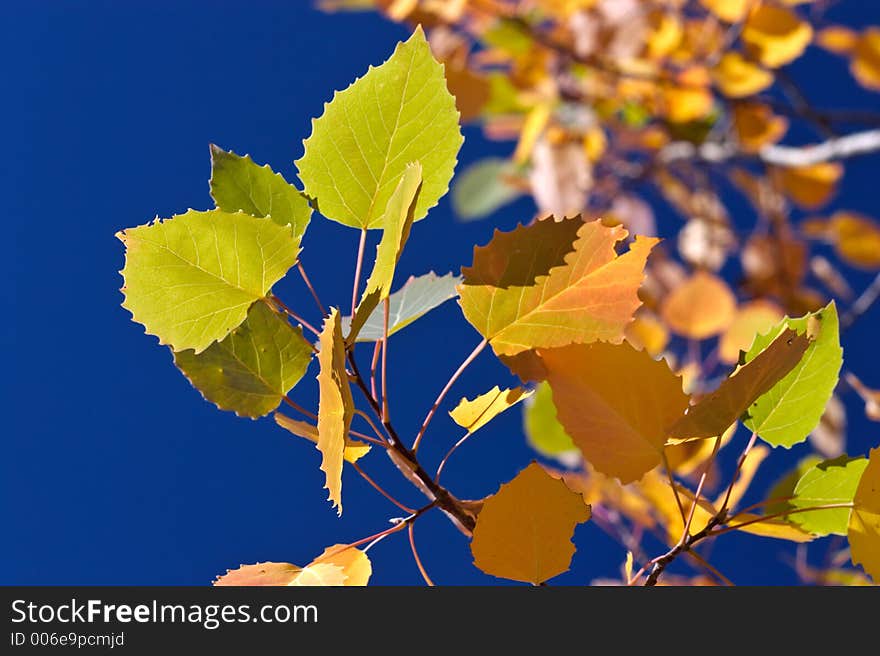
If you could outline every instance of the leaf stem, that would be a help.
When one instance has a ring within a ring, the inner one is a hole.
[[[414,523],[409,523],[408,528],[408,534],[411,550],[416,564],[423,578],[428,586],[433,587],[435,585],[427,573],[419,556],[416,546],[414,536]]]
[[[314,420],[317,420],[317,415],[301,406],[285,395],[282,399],[286,404],[300,413]]]
[[[356,260],[354,279],[352,288],[351,311],[352,322],[355,316],[357,303],[357,297],[360,285],[360,281],[366,242],[367,231],[364,227],[361,231]]]
[[[736,468],[729,485],[723,502],[717,513],[723,518],[725,517],[728,509],[728,504],[733,490],[739,477],[745,461],[756,442],[757,438],[757,433],[753,431],[751,435],[750,439],[738,460]]]
[[[381,370],[381,376],[382,382],[381,386],[382,394],[382,422],[390,422],[389,415],[387,387],[387,363],[388,341],[388,331],[390,311],[390,300],[387,296],[384,300],[384,312],[383,325]]]
[[[412,449],[413,453],[417,453],[419,446],[427,428],[439,407],[454,384],[470,364],[471,364],[487,345],[488,341],[484,338],[465,359],[447,382],[434,402],[423,422],[414,442]]]
[[[686,514],[674,478],[673,473],[670,467],[666,453],[665,449],[661,452],[664,467],[677,504],[683,524],[686,522]]]
[[[795,508],[765,516],[761,516],[735,525],[728,525],[711,532],[710,536],[716,536],[751,525],[795,514],[814,511],[847,508],[853,508],[854,504],[851,501],[846,503],[828,504],[804,508]]]
[[[350,463],[353,467],[364,479],[368,483],[382,495],[396,506],[405,512],[412,514],[416,511],[400,502],[394,497],[386,491],[367,474],[356,462]]]
[[[473,433],[468,432],[453,445],[445,455],[439,465],[434,477],[434,481],[438,483],[441,474],[449,458]]]
[[[283,312],[317,336],[321,336],[319,331],[307,321],[297,314],[288,306],[276,296],[272,294],[271,301],[279,306]]]
[[[324,306],[321,302],[319,297],[309,278],[306,273],[301,261],[297,261],[297,267],[303,281],[309,290],[322,316],[328,316]]]
[[[378,367],[380,352],[382,345],[382,341],[375,341],[374,350],[371,362],[370,379],[370,388],[372,396],[378,399],[376,377]]]

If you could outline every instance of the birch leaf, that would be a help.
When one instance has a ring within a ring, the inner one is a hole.
[[[442,66],[434,58],[420,26],[409,39],[398,45],[390,59],[377,68],[373,67],[344,91],[336,93],[320,118],[313,120],[311,136],[304,141],[304,155],[296,164],[307,195],[317,199],[320,212],[328,218],[355,228],[381,228],[386,206],[409,162],[420,161],[424,169],[423,185],[412,216],[414,221],[421,220],[447,191],[463,138],[460,131],[455,100],[447,89]]]
[[[261,301],[252,306],[245,321],[220,342],[215,342],[199,355],[190,349],[174,353],[175,364],[208,401],[215,403],[220,409],[233,411],[240,416],[255,418],[265,415],[277,408],[284,397],[305,374],[313,354],[311,344],[303,337],[301,328],[293,328],[287,320]]]
[[[497,385],[489,391],[471,400],[463,398],[456,407],[449,414],[455,422],[469,433],[473,433],[488,423],[497,416],[517,403],[531,396],[532,392],[519,388],[501,390]]]
[[[638,237],[627,252],[618,257],[614,245],[628,235],[621,226],[609,227],[598,221],[584,223],[577,217],[556,222],[549,219],[522,226],[509,233],[496,232],[488,246],[475,248],[473,265],[462,270],[464,281],[459,287],[460,303],[466,318],[488,340],[498,355],[512,355],[537,347],[545,348],[597,341],[621,342],[626,326],[641,303],[637,295],[647,257],[657,239]]]
[[[485,500],[478,516],[471,546],[475,565],[487,574],[514,580],[539,584],[568,570],[575,548],[571,540],[576,525],[590,519],[590,508],[579,494],[571,491],[562,480],[552,477],[539,465],[533,462],[510,482],[502,485],[497,493]]]
[[[337,309],[333,308],[325,321],[320,335],[318,359],[320,367],[318,378],[319,387],[318,434],[317,448],[322,454],[321,470],[325,473],[325,487],[329,493],[328,499],[338,508],[338,514],[342,514],[341,489],[342,483],[341,479],[346,438],[353,418],[354,404],[345,368],[345,345],[342,337],[340,317]]]
[[[795,487],[792,498],[789,503],[792,508],[801,509],[832,504],[852,503],[860,480],[868,464],[867,458],[852,458],[842,456],[834,459],[818,463],[804,473]],[[850,512],[850,508],[840,508],[800,512],[787,516],[788,520],[798,525],[803,529],[815,535],[823,536],[832,534],[847,535]]]
[[[160,343],[170,345],[174,351],[192,349],[199,354],[214,342],[222,339],[245,320],[251,305],[257,300],[266,297],[273,284],[282,278],[297,259],[298,243],[289,229],[264,218],[257,218],[241,212],[231,213],[215,210],[205,212],[190,210],[184,214],[122,231],[116,235],[126,246],[126,263],[121,273],[125,281],[123,306],[132,313],[133,320],[144,325],[148,334],[157,335]]]

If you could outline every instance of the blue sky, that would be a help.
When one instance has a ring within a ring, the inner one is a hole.
[[[14,234],[2,300],[10,311],[0,333],[12,358],[12,375],[3,377],[6,423],[0,459],[0,501],[5,537],[0,546],[6,584],[204,584],[230,566],[264,559],[306,563],[329,544],[350,541],[381,530],[399,511],[355,477],[346,475],[342,519],[326,504],[317,451],[266,421],[243,420],[208,405],[171,364],[171,356],[119,307],[123,253],[115,231],[190,208],[208,208],[209,142],[247,154],[295,179],[293,162],[325,100],[389,54],[407,31],[372,14],[327,16],[311,9],[309,2],[9,2],[0,40],[6,93],[0,115],[6,130],[3,175],[5,214]],[[413,434],[438,390],[479,339],[452,301],[392,339],[389,363],[392,416],[404,434]],[[487,243],[495,226],[508,229],[532,216],[531,201],[521,201],[483,223],[459,224],[446,200],[415,228],[398,270],[402,275],[453,271],[470,262],[473,245]],[[519,413],[509,411],[461,450],[443,476],[460,497],[477,498],[493,492],[534,457],[524,443]],[[357,232],[316,217],[308,231],[302,259],[325,302],[344,304],[349,297]],[[492,583],[473,567],[467,543],[438,512],[419,520],[416,531],[425,565],[437,583]],[[736,582],[793,583],[793,575],[780,559],[780,543],[728,535],[713,549],[713,561]],[[793,70],[819,106],[878,108],[877,96],[859,91],[839,61],[814,51]],[[579,527],[574,567],[558,583],[579,584],[615,573],[625,553],[593,525]],[[402,533],[372,549],[376,584],[421,583]],[[852,162],[837,205],[876,215],[876,157]],[[845,357],[870,382],[878,383],[874,339],[880,314],[876,308],[845,337]],[[512,382],[507,371],[486,352],[468,372],[452,394],[455,399]],[[880,441],[880,430],[866,422],[856,401],[848,396],[851,453],[860,454]],[[442,412],[424,441],[423,458],[435,464],[459,434]],[[378,453],[364,464],[411,506],[423,501]],[[511,146],[484,141],[477,127],[466,127],[460,166],[490,154],[507,155]],[[880,23],[880,8],[851,0],[836,15],[855,24]],[[806,449],[799,446],[761,474],[754,491],[759,496]],[[313,311],[306,291],[293,276],[275,289],[286,302]],[[315,405],[315,386],[306,380],[293,395],[303,405]],[[670,233],[680,220],[663,207],[659,217],[661,232]],[[857,289],[871,280],[865,273],[849,272]]]

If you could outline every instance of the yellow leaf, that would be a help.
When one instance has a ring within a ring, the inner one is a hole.
[[[667,442],[665,449],[666,459],[671,470],[682,476],[688,476],[695,472],[711,455],[714,449],[714,440],[707,439],[705,440],[694,440],[677,443]],[[732,424],[723,434],[719,446],[719,450],[725,447],[733,437],[737,428],[737,424]]]
[[[293,419],[276,411],[274,418],[277,424],[297,436],[302,437],[316,444],[318,441],[318,431],[317,427],[307,422]],[[346,436],[345,446],[343,456],[344,460],[348,462],[353,463],[368,453],[372,449],[370,445],[353,439],[349,436]]]
[[[339,312],[336,308],[332,308],[329,316],[325,321],[319,339],[319,373],[317,379],[319,384],[318,435],[317,447],[322,455],[321,469],[325,474],[325,487],[329,492],[328,498],[341,515],[342,509],[341,493],[343,460],[346,440],[353,416],[354,404],[345,368],[345,349]]]
[[[590,519],[590,508],[579,494],[571,491],[562,480],[552,477],[539,465],[533,462],[510,482],[502,485],[497,493],[486,499],[478,516],[471,546],[475,566],[488,574],[514,580],[539,584],[568,570],[575,548],[571,540],[576,525]]]
[[[665,325],[651,312],[640,309],[631,323],[627,325],[625,332],[626,340],[636,348],[641,350],[645,350],[651,355],[655,357],[661,354],[668,344],[670,337]]]
[[[789,523],[780,518],[769,519],[741,526],[738,526],[758,519],[762,516],[749,513],[741,513],[729,524],[743,532],[763,537],[782,539],[799,543],[811,542],[815,537],[804,531],[797,526]]]
[[[757,152],[766,146],[776,143],[784,136],[788,128],[788,121],[785,117],[774,115],[771,109],[765,105],[758,103],[741,103],[734,106],[733,119],[739,142],[745,152]]]
[[[856,45],[851,62],[852,73],[861,84],[868,89],[880,91],[880,28],[870,27],[861,34]]]
[[[346,576],[342,568],[332,564],[317,563],[309,565],[302,569],[298,576],[287,585],[294,586],[329,587],[345,586]]]
[[[669,431],[670,437],[680,440],[709,438],[720,434],[746,411],[753,402],[769,390],[798,364],[807,348],[816,336],[808,330],[799,336],[793,329],[786,329],[763,351],[754,359],[736,371],[714,391],[689,408],[688,414],[673,425]]]
[[[880,390],[875,390],[868,387],[861,382],[854,374],[849,373],[845,376],[847,381],[859,395],[865,403],[865,413],[868,418],[874,421],[880,421]]]
[[[718,334],[727,328],[733,320],[736,309],[736,299],[728,285],[719,277],[703,271],[698,271],[682,284],[675,288],[664,300],[661,310],[661,316],[673,331],[683,336],[695,339],[704,339]]]
[[[543,132],[549,121],[551,113],[551,106],[545,102],[534,107],[529,113],[522,128],[519,140],[513,156],[513,161],[518,164],[524,164],[528,162],[530,158],[536,142]]]
[[[687,87],[667,86],[662,90],[663,108],[666,118],[673,123],[685,123],[705,118],[713,110],[714,99],[710,90],[698,87]]]
[[[646,53],[648,57],[656,59],[664,57],[673,52],[679,45],[683,36],[682,23],[676,14],[660,10],[653,10],[648,16],[650,31],[646,39]]]
[[[848,533],[853,565],[861,565],[864,570],[876,583],[880,583],[880,448],[871,450],[868,464],[861,477],[853,501],[853,507],[850,517]]]
[[[833,214],[830,220],[830,229],[837,254],[850,264],[861,268],[872,269],[880,268],[880,224],[869,218],[853,212],[840,211]]]
[[[224,575],[219,576],[213,583],[214,586],[288,586],[297,578],[302,571],[300,567],[288,563],[270,562],[265,562],[252,565],[243,565],[238,569],[229,571]]]
[[[804,51],[812,39],[813,31],[809,23],[800,19],[794,11],[768,4],[762,4],[751,12],[746,21],[741,37],[749,53],[763,64],[771,68],[777,68],[798,58]]]
[[[737,23],[743,20],[746,16],[750,8],[755,5],[756,0],[700,0],[700,4],[713,14],[722,20],[729,23]]]
[[[594,126],[585,133],[583,140],[583,144],[585,152],[589,161],[594,163],[600,159],[604,154],[607,148],[608,142],[604,130],[598,126]]]
[[[724,95],[733,98],[740,98],[754,95],[768,88],[774,81],[773,74],[744,58],[739,52],[729,52],[724,54],[712,72],[714,83]]]
[[[458,406],[449,413],[455,422],[469,433],[473,433],[488,423],[495,417],[520,401],[532,395],[534,391],[527,391],[522,388],[506,389],[502,390],[496,385],[490,391],[470,400],[463,397]]]
[[[837,184],[844,172],[844,167],[839,163],[830,163],[826,162],[808,166],[794,167],[775,167],[771,169],[771,178],[778,189],[786,194],[796,204],[806,209],[816,209],[826,204],[836,191]]]
[[[757,335],[766,333],[783,318],[784,314],[781,308],[771,301],[763,300],[757,300],[741,305],[733,320],[719,340],[719,360],[726,364],[736,364],[739,359],[740,351],[747,351]]]
[[[853,52],[856,47],[859,37],[857,33],[850,29],[842,26],[829,26],[818,32],[816,36],[816,43],[821,47],[835,54],[842,55],[847,55]]]
[[[666,528],[668,544],[675,544],[682,536],[684,525],[674,491],[667,479],[656,471],[651,471],[636,485],[644,497],[651,503],[660,523]],[[692,534],[702,530],[716,513],[715,509],[707,499],[701,497],[695,508],[690,532]],[[682,502],[686,515],[689,514],[694,500],[694,494],[683,485],[676,483],[677,496]]]
[[[688,404],[688,396],[682,391],[681,379],[674,375],[664,360],[654,360],[648,353],[636,350],[628,344],[615,345],[595,343],[539,351],[552,392],[558,419],[588,462],[605,475],[619,478],[624,483],[637,479],[661,463],[667,427],[681,417]]]
[[[340,568],[345,575],[344,586],[354,587],[366,586],[372,573],[372,567],[368,556],[364,551],[344,544],[337,544],[326,548],[322,554],[313,560],[310,566],[321,564],[332,565]]]

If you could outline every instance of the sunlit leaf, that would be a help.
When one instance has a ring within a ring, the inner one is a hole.
[[[827,236],[833,244],[838,255],[849,264],[860,268],[872,270],[880,268],[880,224],[869,217],[853,212],[838,211],[834,213],[829,220]]]
[[[544,456],[557,459],[564,463],[570,463],[581,460],[581,456],[573,442],[557,418],[557,413],[552,397],[552,391],[548,383],[542,382],[536,388],[534,395],[524,403],[524,428],[528,442],[537,452]]]
[[[280,413],[276,412],[273,416],[277,424],[293,434],[306,439],[317,445],[318,441],[318,427],[307,422],[293,419]],[[368,453],[372,447],[368,444],[354,439],[346,435],[343,458],[347,462],[354,463]]]
[[[867,458],[852,458],[842,456],[835,459],[818,463],[804,473],[797,483],[789,504],[793,509],[803,509],[827,505],[852,503],[861,477],[868,464]],[[846,535],[850,514],[850,508],[837,508],[800,512],[788,515],[788,519],[810,533],[821,536],[832,534]]]
[[[771,515],[780,513],[792,508],[791,499],[794,495],[794,490],[798,482],[807,471],[823,460],[821,456],[815,454],[811,454],[801,459],[794,468],[776,482],[766,496],[766,500],[771,502],[763,506],[764,514]]]
[[[445,302],[457,296],[456,287],[463,279],[450,273],[440,276],[431,272],[418,277],[411,276],[404,285],[389,297],[389,315],[388,332],[389,336],[403,329],[419,318]],[[383,339],[384,321],[384,307],[379,307],[372,312],[357,335],[357,342],[377,341]],[[348,332],[350,324],[350,317],[345,317],[342,321],[343,331]]]
[[[122,231],[116,235],[126,246],[126,263],[121,273],[125,281],[123,306],[132,313],[133,320],[144,325],[148,334],[157,335],[160,343],[170,345],[174,351],[191,349],[199,354],[214,342],[222,339],[244,321],[252,304],[267,295],[272,285],[280,279],[295,262],[299,251],[298,241],[287,227],[280,226],[269,219],[215,210],[205,212],[190,210],[184,214]]]
[[[836,162],[827,162],[808,166],[792,167],[775,167],[771,169],[771,178],[779,190],[786,194],[794,202],[801,207],[807,209],[817,209],[830,201],[837,189],[837,184],[844,172],[843,166]]]
[[[623,331],[640,302],[636,293],[643,277],[643,267],[656,239],[639,237],[623,255],[618,257],[613,246],[628,234],[620,226],[609,228],[600,222],[582,223],[578,217],[557,222],[547,219],[505,234],[497,230],[490,244],[475,249],[473,266],[462,270],[464,281],[459,287],[460,301],[465,316],[480,333],[489,340],[496,353],[511,355],[536,347],[550,347],[601,340],[620,342],[623,338]]]
[[[739,307],[733,320],[721,336],[719,342],[719,360],[727,364],[736,364],[739,360],[740,352],[747,352],[757,336],[768,333],[783,317],[784,313],[780,307],[771,301],[761,300],[756,300],[744,304]]]
[[[379,304],[389,296],[396,266],[409,235],[413,219],[413,213],[422,183],[422,169],[420,163],[416,162],[408,165],[389,201],[380,223],[383,233],[379,243],[372,271],[368,279],[362,296],[349,325],[349,333],[346,339],[350,343],[354,341],[361,328]]]
[[[745,356],[745,362],[750,363],[764,351],[781,332],[793,330],[800,332],[817,332],[816,338],[812,341],[796,366],[751,404],[744,420],[745,426],[758,433],[759,437],[773,446],[783,446],[787,448],[804,440],[817,425],[837,383],[842,360],[836,307],[833,302],[825,308],[813,314],[797,319],[787,319],[768,333],[757,337]],[[811,328],[811,323],[818,324],[815,329]]]
[[[863,87],[876,91],[880,91],[880,27],[868,27],[859,37],[852,55],[851,68],[853,74]]]
[[[211,194],[218,208],[227,212],[242,211],[257,217],[269,217],[281,226],[290,225],[295,238],[301,239],[310,221],[312,210],[305,196],[285,180],[281,174],[273,172],[269,165],[259,166],[247,155],[242,157],[211,144],[212,175],[210,181]]]
[[[326,548],[323,553],[312,561],[311,566],[319,564],[336,566],[341,569],[345,576],[344,585],[349,587],[366,586],[372,574],[372,567],[371,562],[365,551],[342,544],[337,544]]]
[[[865,572],[876,582],[880,581],[880,448],[870,451],[868,464],[861,477],[853,499],[854,506],[851,513],[847,532],[853,565],[861,565]]]
[[[414,221],[421,220],[447,191],[462,141],[454,99],[447,90],[442,66],[433,57],[422,30],[419,26],[409,40],[399,45],[389,60],[377,68],[371,67],[366,74],[344,91],[335,94],[333,101],[325,105],[324,115],[313,121],[311,135],[304,143],[305,154],[296,164],[307,195],[317,198],[319,211],[327,217],[353,227],[381,228],[385,209],[408,163],[419,160],[424,170],[423,182],[414,213]]]
[[[669,432],[670,437],[678,439],[695,439],[712,437],[720,434],[749,409],[752,404],[795,368],[811,343],[813,336],[806,333],[798,334],[793,329],[787,329],[746,365],[738,369],[715,390],[690,407],[688,414],[673,425]]]
[[[552,477],[538,463],[532,463],[511,481],[502,485],[497,493],[486,499],[478,516],[471,546],[475,565],[488,574],[514,580],[539,584],[568,570],[575,548],[571,540],[575,526],[590,519],[590,507],[585,504],[581,495],[570,490],[563,481]]]
[[[819,46],[833,53],[840,55],[847,55],[853,52],[857,44],[858,38],[858,34],[849,28],[837,25],[833,25],[822,29],[816,34],[815,43]]]
[[[469,433],[473,433],[488,423],[498,415],[522,400],[531,396],[532,392],[519,388],[501,390],[497,385],[489,391],[471,400],[463,398],[456,407],[449,414],[455,422]]]
[[[354,410],[354,403],[345,367],[345,345],[342,336],[339,312],[334,307],[324,323],[319,339],[319,348],[318,359],[320,368],[318,376],[319,389],[318,430],[317,448],[322,454],[321,470],[325,473],[325,487],[329,493],[329,499],[341,515],[342,509],[341,492],[343,463],[346,437],[348,436]]]
[[[772,85],[774,80],[772,73],[749,61],[738,52],[727,52],[721,58],[712,73],[714,83],[724,95],[733,98],[741,98],[754,95],[766,89]]]
[[[233,411],[240,416],[255,418],[265,415],[277,408],[284,397],[299,381],[306,372],[313,353],[311,344],[303,337],[301,328],[293,328],[285,318],[271,309],[263,302],[257,302],[251,308],[245,321],[222,340],[214,343],[201,353],[185,350],[174,353],[174,362],[207,400],[216,404],[220,409]]]
[[[809,22],[800,19],[794,11],[785,8],[763,3],[750,12],[745,24],[741,37],[746,46],[748,52],[766,66],[774,69],[791,62],[800,56],[812,39],[813,31]]]
[[[727,328],[733,320],[736,309],[736,299],[729,287],[720,277],[703,271],[698,271],[669,294],[664,301],[661,310],[662,317],[673,331],[686,337],[697,339],[704,339],[718,334]]]
[[[327,549],[307,566],[301,567],[288,563],[266,562],[253,565],[244,565],[217,578],[212,585],[220,586],[366,586],[372,573],[370,560],[364,551],[345,545],[333,545]]]
[[[655,357],[661,354],[669,343],[670,335],[665,325],[652,313],[644,311],[640,308],[632,322],[626,326],[625,333],[626,340],[636,348],[645,350],[650,354]]]
[[[700,4],[702,5],[717,17],[729,23],[737,23],[743,20],[747,15],[749,10],[755,4],[754,0],[700,0]]]
[[[772,110],[766,105],[758,103],[739,103],[734,106],[733,118],[738,140],[744,151],[749,152],[757,152],[766,146],[774,144],[782,138],[788,129],[788,120],[784,117],[773,114]]]
[[[634,350],[629,344],[614,345],[597,343],[589,345],[577,345],[540,351],[560,423],[587,460],[601,473],[618,478],[625,483],[639,478],[647,471],[660,464],[668,427],[681,417],[688,404],[688,397],[682,390],[681,381],[669,368],[665,360],[655,360],[646,352]]]

